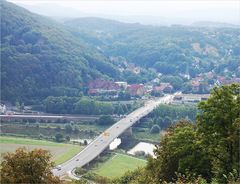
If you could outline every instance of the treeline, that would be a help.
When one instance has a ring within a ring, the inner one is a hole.
[[[118,114],[118,115],[127,113],[131,111],[134,107],[134,105],[130,104],[125,104],[117,103],[119,104],[114,104],[110,102],[106,102],[98,101],[94,99],[91,99],[87,97],[76,97],[58,96],[60,97],[49,96],[44,100],[42,105],[33,106],[35,110],[41,110],[47,113],[62,114],[72,114],[93,115],[105,115]]]
[[[162,130],[165,130],[176,123],[178,121],[182,119],[184,119],[188,120],[192,122],[196,120],[197,112],[198,111],[196,106],[189,105],[171,105],[161,104],[152,112],[149,114],[149,118],[145,121],[141,121],[141,122],[135,125],[137,131],[144,131],[145,128],[149,129],[150,133],[154,134],[158,133]]]
[[[194,121],[196,118],[197,112],[197,108],[198,107],[189,105],[190,106],[184,105],[171,105],[161,104],[152,112],[150,116],[153,118],[159,119],[168,117],[169,118],[173,121],[175,120],[184,119],[188,119],[192,121]]]
[[[114,182],[112,183],[121,184],[129,183],[127,184],[146,183],[156,184],[163,183],[172,183],[183,184],[181,183],[196,184],[218,183],[225,184],[236,184],[240,182],[239,173],[240,175],[240,147],[239,143],[240,127],[240,116],[239,112],[240,106],[240,84],[234,84],[230,86],[223,86],[219,88],[214,88],[210,98],[206,101],[200,102],[198,106],[199,112],[195,124],[182,120],[168,129],[166,134],[161,139],[160,145],[155,151],[156,158],[149,157],[146,167],[137,170],[133,172],[127,173],[121,178],[114,180]]]

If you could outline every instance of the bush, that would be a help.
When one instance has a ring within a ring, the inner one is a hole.
[[[70,139],[70,136],[66,136],[65,138],[67,142],[68,141],[69,143]]]
[[[85,175],[84,176],[86,179],[95,181],[96,183],[103,184],[110,183],[110,180],[108,178],[101,176],[98,175],[94,173],[89,173],[91,172],[88,173]]]
[[[78,175],[82,175],[86,173],[88,171],[86,169],[79,167],[78,166],[75,170],[75,174]]]
[[[155,134],[160,132],[160,127],[159,126],[155,124],[156,125],[153,125],[150,131],[150,133]]]
[[[170,117],[166,116],[164,119],[163,123],[161,125],[162,128],[168,128],[172,123],[172,121]]]
[[[133,153],[137,156],[145,156],[145,152],[143,151],[136,151]]]
[[[65,127],[64,125],[66,133],[72,133],[73,129],[71,125],[72,124],[65,124]]]
[[[78,126],[76,124],[74,127],[74,130],[73,130],[75,134],[78,134],[80,131]]]
[[[88,144],[87,140],[84,140],[84,145],[87,145]]]
[[[114,123],[114,119],[110,116],[108,115],[104,115],[100,117],[97,121],[98,124],[101,125],[112,125]]]
[[[63,135],[61,133],[57,133],[55,136],[56,143],[57,142],[63,142],[64,140]]]

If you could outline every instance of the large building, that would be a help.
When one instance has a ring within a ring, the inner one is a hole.
[[[181,95],[177,95],[174,97],[173,104],[195,104],[203,100],[207,100],[209,98],[210,94],[179,94]]]

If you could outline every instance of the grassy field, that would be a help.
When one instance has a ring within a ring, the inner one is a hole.
[[[145,166],[146,162],[145,160],[140,159],[126,155],[120,154],[116,154],[107,161],[99,166],[99,167],[93,170],[93,172],[101,176],[107,177],[112,179],[113,178],[119,177],[123,175],[126,171],[131,171],[139,167]]]
[[[145,132],[141,132],[137,130],[142,129],[144,128],[134,128],[133,130],[133,134],[137,140],[138,139],[144,141],[148,141],[152,142],[150,141],[159,142],[160,140],[160,134],[151,134],[150,131],[151,130],[145,129]]]
[[[82,149],[80,146],[68,144],[58,143],[42,140],[35,140],[31,139],[14,137],[0,136],[0,153],[11,152],[15,151],[17,148],[21,147],[25,147],[29,150],[35,149],[36,148],[40,148],[45,149],[50,151],[53,157],[53,161],[57,164],[63,163],[65,161],[71,158],[75,155]],[[0,160],[3,159],[1,155]]]

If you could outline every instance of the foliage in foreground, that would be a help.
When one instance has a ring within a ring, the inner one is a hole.
[[[51,171],[52,167],[53,169],[54,164],[51,160],[51,155],[48,151],[40,149],[35,149],[31,151],[27,152],[26,148],[19,148],[14,152],[16,153],[8,153],[4,154],[2,163],[1,164],[1,172],[0,183],[8,184],[17,183],[33,183],[50,184],[48,183],[55,184],[60,184],[61,182],[59,178],[54,176],[53,175]]]
[[[219,88],[215,88],[212,92],[211,97],[206,101],[200,103],[199,106],[200,113],[198,115],[196,124],[192,124],[184,120],[169,128],[164,136],[161,140],[160,145],[155,151],[156,158],[149,158],[148,163],[146,167],[135,171],[126,173],[124,176],[113,181],[114,184],[143,184],[147,183],[156,184],[162,183],[195,184],[213,183],[211,184],[225,183],[234,184],[240,182],[239,174],[240,162],[239,158],[240,152],[239,142],[240,134],[240,84],[234,84],[229,86],[223,86]]]

